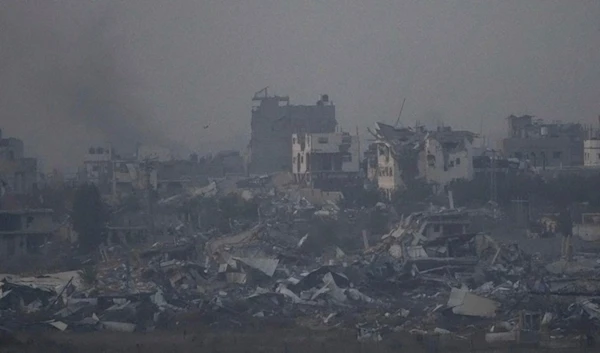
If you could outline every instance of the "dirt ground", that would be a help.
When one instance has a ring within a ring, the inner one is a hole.
[[[303,329],[283,329],[271,328],[260,330],[252,329],[244,331],[226,332],[211,332],[208,328],[192,330],[188,329],[160,331],[149,333],[117,333],[107,332],[73,333],[19,334],[13,342],[0,341],[0,352],[23,353],[31,352],[64,353],[86,352],[91,353],[110,353],[123,352],[132,353],[145,352],[149,353],[160,352],[178,353],[195,352],[228,352],[237,353],[262,352],[266,353],[337,352],[372,352],[376,353],[397,352],[435,352],[429,341],[421,342],[414,337],[405,333],[391,334],[385,337],[383,341],[378,343],[358,343],[353,330],[338,329],[325,331],[315,331]],[[483,346],[481,342],[456,341],[442,339],[438,341],[438,352],[536,352],[583,352],[581,348],[564,349],[492,348]]]

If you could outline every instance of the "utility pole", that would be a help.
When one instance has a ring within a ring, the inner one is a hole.
[[[153,186],[151,180],[151,176],[153,168],[149,160],[144,160],[142,163],[142,168],[144,172],[145,186],[147,206],[147,222],[148,230],[152,243],[156,243],[156,239],[154,223],[154,193]]]

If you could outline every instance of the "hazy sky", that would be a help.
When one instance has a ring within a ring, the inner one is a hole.
[[[47,165],[77,164],[90,141],[119,140],[180,144],[202,153],[228,148],[244,148],[249,138],[251,98],[254,92],[268,85],[273,93],[290,95],[293,103],[314,103],[322,93],[328,93],[337,106],[338,120],[345,130],[363,129],[377,121],[395,122],[403,97],[407,99],[402,119],[405,124],[443,120],[444,124],[502,136],[507,115],[526,113],[553,120],[596,122],[600,111],[600,0],[577,0],[385,1],[335,0],[321,1],[293,0],[266,1],[254,0],[155,0],[97,1],[3,0],[0,5],[0,124],[5,134],[25,138],[28,152],[45,159]]]

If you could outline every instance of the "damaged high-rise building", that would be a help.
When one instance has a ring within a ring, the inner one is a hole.
[[[281,171],[292,171],[292,161],[290,157],[292,150],[291,136],[295,133],[301,134],[314,133],[334,133],[337,123],[335,115],[335,106],[329,99],[328,95],[322,95],[315,105],[291,105],[288,96],[269,96],[266,88],[254,94],[253,101],[259,103],[252,108],[251,133],[251,139],[248,148],[248,173],[253,174],[263,174]]]
[[[0,196],[5,193],[19,195],[23,195],[31,192],[37,187],[38,181],[38,172],[37,159],[25,157],[24,149],[24,143],[21,139],[9,137],[4,139],[0,128]]]

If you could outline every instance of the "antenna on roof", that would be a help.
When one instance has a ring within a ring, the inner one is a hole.
[[[399,114],[395,124],[394,123],[394,127],[398,127],[397,126],[400,120],[403,109],[405,102],[406,98],[403,99],[403,100]]]

